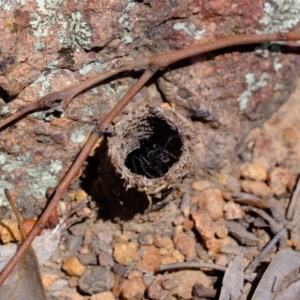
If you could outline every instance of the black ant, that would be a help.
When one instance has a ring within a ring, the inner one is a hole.
[[[144,146],[139,149],[135,150],[128,158],[128,162],[130,165],[129,169],[134,173],[146,176],[148,178],[155,178],[162,177],[166,173],[167,173],[170,167],[178,158],[166,149],[167,146],[170,142],[173,137],[170,137],[167,142],[164,146],[155,143],[149,146],[148,145]]]

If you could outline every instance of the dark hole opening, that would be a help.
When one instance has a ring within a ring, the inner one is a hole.
[[[182,144],[179,132],[164,120],[154,116],[155,117],[148,117],[140,121],[140,125],[136,127],[136,131],[140,134],[131,134],[131,138],[139,137],[139,141],[135,144],[140,146],[129,153],[125,161],[126,167],[133,173],[145,176],[148,178],[158,178],[164,176],[169,170],[173,164],[179,161],[182,151]],[[141,132],[146,134],[141,134]]]

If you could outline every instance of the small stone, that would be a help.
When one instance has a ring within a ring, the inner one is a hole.
[[[153,235],[147,233],[143,233],[141,234],[140,234],[138,238],[138,242],[142,245],[148,245],[148,246],[152,245],[154,240]]]
[[[190,208],[191,210],[190,206],[187,206],[183,208],[182,211],[184,217],[187,218],[189,217],[190,213]]]
[[[284,194],[287,192],[287,188],[289,183],[292,176],[291,171],[287,169],[279,167],[276,167],[270,172],[268,180],[270,188],[274,194],[274,195],[279,196]]]
[[[261,198],[266,199],[270,198],[272,195],[272,191],[270,187],[265,183],[260,181],[245,180],[241,180],[241,184],[242,190],[246,192],[254,195]]]
[[[179,216],[175,218],[173,222],[173,223],[175,226],[180,225],[182,225],[185,219],[183,216]]]
[[[177,262],[183,262],[185,259],[184,255],[178,250],[174,250],[172,254],[172,256],[176,261]]]
[[[208,188],[211,188],[213,185],[214,184],[210,181],[206,180],[202,180],[200,181],[196,181],[192,183],[192,188],[197,191],[202,191]]]
[[[219,256],[218,254],[215,260],[215,264],[219,265],[224,266],[224,267],[228,265],[229,261],[228,260],[228,255],[223,254],[219,254]]]
[[[75,199],[79,202],[80,202],[87,198],[88,196],[88,195],[85,191],[81,189],[82,190],[78,190],[75,195]]]
[[[78,217],[90,215],[92,212],[92,210],[91,209],[87,207],[84,207],[77,212],[76,213],[76,214]]]
[[[73,276],[80,276],[85,272],[86,268],[78,259],[78,258],[74,256],[66,259],[63,264],[62,268],[68,275]]]
[[[195,239],[183,232],[177,234],[175,234],[173,239],[176,247],[180,252],[188,258],[193,258],[197,256],[196,251],[196,243]]]
[[[242,219],[245,215],[245,213],[240,205],[232,201],[228,201],[223,207],[224,214],[224,218],[227,220]]]
[[[151,285],[154,279],[155,278],[153,274],[149,273],[147,273],[143,275],[143,281],[145,285],[146,287],[147,285],[147,287]]]
[[[84,235],[83,244],[84,245],[88,245],[90,244],[92,240],[93,232],[91,228],[87,228],[85,231]]]
[[[106,267],[110,265],[112,261],[111,256],[106,253],[102,251],[98,254],[98,261],[100,266]]]
[[[210,216],[213,220],[217,220],[223,217],[223,207],[225,204],[225,202],[222,195],[222,191],[220,189],[216,188],[209,188],[211,189],[207,189],[200,194],[200,201],[198,202],[198,206],[202,211],[206,211]]]
[[[267,178],[267,170],[262,164],[256,163],[245,163],[241,168],[243,178],[248,179],[256,180],[257,181],[265,181]]]
[[[154,245],[159,248],[172,249],[174,249],[174,244],[172,240],[168,237],[163,237],[159,235],[155,235],[154,238]]]
[[[207,212],[203,211],[198,211],[193,213],[192,212],[192,217],[195,222],[195,226],[201,237],[205,245],[208,249],[213,248],[215,244],[215,227],[214,223],[212,219]]]
[[[79,280],[79,288],[85,293],[86,293],[90,295],[110,290],[113,288],[114,280],[115,279],[113,274],[108,268],[97,266],[88,266],[86,270]]]
[[[141,271],[137,270],[134,270],[132,271],[128,274],[127,279],[141,278],[143,277],[143,273]]]
[[[221,185],[225,186],[228,191],[233,192],[240,192],[241,188],[240,183],[238,179],[229,174],[222,173],[218,175],[218,180]]]
[[[177,258],[172,256],[170,256],[163,258],[161,261],[161,265],[176,263],[178,262]]]
[[[87,254],[80,254],[77,256],[79,260],[82,264],[86,266],[89,265],[96,265],[97,263],[97,258],[94,252],[91,252]]]
[[[228,229],[224,223],[223,220],[219,220],[215,222],[215,235],[220,238],[224,238],[228,236]]]
[[[1,219],[0,230],[0,239],[3,244],[6,244],[12,241],[19,241],[20,239],[20,233],[17,220],[9,219],[3,219],[2,221]]]
[[[148,297],[151,299],[155,299],[160,300],[167,299],[168,294],[169,296],[169,291],[163,289],[161,285],[161,283],[165,277],[164,275],[158,274],[155,278],[152,284],[148,287],[147,292]]]
[[[117,242],[120,243],[127,243],[129,241],[129,237],[128,236],[123,234],[123,235],[118,236],[116,239]]]
[[[95,294],[90,297],[90,300],[115,300],[115,298],[112,292],[108,291],[106,291],[104,292]]]
[[[64,289],[68,284],[68,281],[66,279],[58,278],[58,279],[54,281],[48,289],[48,291],[60,291]]]
[[[60,277],[56,274],[48,274],[46,273],[42,275],[42,280],[44,288],[47,289]]]
[[[121,291],[121,295],[122,299],[129,300],[134,300],[143,299],[146,288],[146,286],[145,286],[142,278],[137,278],[133,279],[128,279],[123,282],[120,287]]]
[[[177,225],[175,228],[174,233],[179,233],[183,232],[183,225]]]
[[[70,278],[68,283],[70,288],[74,288],[78,286],[79,280],[79,278],[77,277],[72,277]]]
[[[201,271],[195,270],[188,270],[184,271],[181,271],[175,272],[173,276],[173,280],[175,280],[178,282],[172,290],[172,292],[173,296],[177,296],[177,298],[182,299],[192,299],[192,290],[193,286],[197,283],[201,283],[202,285],[206,287],[210,287],[212,282],[212,280],[205,274]]]
[[[142,253],[142,257],[138,264],[138,269],[142,270],[144,272],[148,272],[155,271],[159,270],[161,257],[160,256],[160,250],[156,247],[154,245],[150,246],[141,245],[140,249]]]
[[[114,249],[113,256],[116,262],[117,262],[122,265],[128,265],[132,263],[134,261],[138,259],[137,247],[136,246],[133,242],[129,242],[125,243],[117,244]]]
[[[183,227],[184,231],[190,231],[194,226],[194,222],[192,220],[185,218],[183,223]]]
[[[111,243],[113,239],[112,236],[107,234],[103,232],[99,232],[97,235],[100,241],[102,241],[108,244],[110,244]]]

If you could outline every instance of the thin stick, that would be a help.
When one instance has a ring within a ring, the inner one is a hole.
[[[102,135],[106,128],[122,108],[124,108],[131,99],[154,73],[150,70],[146,70],[139,80],[133,85],[122,99],[106,116],[97,126],[98,131],[93,131],[76,160],[58,186],[54,195],[51,201],[33,228],[24,242],[18,249],[16,253],[0,274],[0,287],[9,275],[23,255],[24,255],[34,239],[41,231],[45,226],[52,211],[56,206],[73,180],[77,177],[81,167],[99,138]]]
[[[163,265],[160,266],[160,270],[161,272],[174,270],[177,269],[197,269],[206,268],[220,271],[225,272],[227,268],[223,266],[215,264],[210,263],[194,262],[183,262],[181,263],[175,263]]]
[[[21,242],[24,242],[26,238],[26,234],[24,230],[22,217],[21,216],[19,211],[8,189],[4,189],[4,194],[5,192],[6,197],[9,202],[16,217],[18,224],[20,232],[21,238]]]
[[[106,79],[126,70],[139,69],[149,67],[153,70],[160,70],[165,68],[171,64],[180,60],[208,52],[232,46],[260,43],[274,41],[293,41],[300,40],[300,32],[292,32],[288,33],[275,33],[263,34],[241,35],[232,35],[213,41],[196,43],[188,48],[152,56],[151,57],[124,63],[121,67],[114,69],[105,71],[101,74],[82,83],[73,85],[63,90],[49,94],[43,97],[36,102],[30,104],[22,107],[14,114],[0,123],[0,129],[6,126],[10,123],[33,111],[46,109],[56,107],[60,107],[61,109],[65,109],[73,98],[80,93]]]
[[[287,219],[291,220],[293,217],[293,219],[298,221],[298,217],[300,212],[300,178],[299,178],[297,183],[296,188],[293,193],[292,198],[289,205],[288,210],[286,215]]]
[[[250,273],[253,272],[260,263],[264,257],[268,254],[280,239],[284,236],[287,231],[284,227],[283,229],[281,229],[265,247],[260,253],[249,265],[245,271],[246,273]]]

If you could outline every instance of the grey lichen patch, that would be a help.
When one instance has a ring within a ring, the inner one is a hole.
[[[131,27],[129,21],[129,13],[131,9],[135,6],[135,2],[132,0],[128,0],[128,3],[126,7],[124,12],[119,19],[118,22],[123,26],[124,30],[123,36],[121,37],[121,41],[126,44],[129,44],[133,42],[133,38],[129,35],[130,30],[131,32]]]
[[[270,76],[266,73],[263,73],[261,77],[257,82],[253,73],[248,73],[245,77],[247,85],[247,90],[241,94],[241,95],[237,100],[240,110],[245,110],[247,107],[248,102],[253,93],[266,86],[267,85],[267,81],[269,77]]]
[[[28,152],[26,153],[18,156],[14,159],[10,158],[8,160],[8,156],[4,153],[1,153],[0,158],[0,170],[4,171],[11,172],[24,166],[29,162],[30,162],[31,156],[30,152]]]
[[[39,83],[41,87],[39,91],[39,97],[42,97],[49,93],[53,91],[51,88],[51,80],[52,80],[54,75],[57,71],[56,70],[52,70],[49,74],[46,75],[42,74],[29,86],[34,87],[36,87]]]
[[[106,69],[106,65],[103,62],[101,58],[91,63],[84,65],[79,71],[79,72],[81,75],[85,75],[92,71],[99,73],[101,73]]]
[[[279,57],[276,57],[273,63],[274,70],[277,72],[283,67],[279,60]]]
[[[0,8],[2,8],[7,11],[11,11],[12,6],[15,5],[25,5],[26,3],[26,1],[24,0],[0,0]]]
[[[84,122],[88,122],[91,116],[92,117],[94,115],[94,111],[92,107],[88,106],[84,106],[81,110],[82,112],[83,118],[82,116],[82,121]]]
[[[30,195],[37,199],[39,199],[43,197],[45,197],[47,188],[56,186],[58,182],[58,179],[53,175],[49,172],[48,167],[40,166],[39,166],[35,168],[28,168],[27,171],[27,175],[24,175],[24,176],[29,188],[28,190],[23,190],[23,195],[26,196],[30,196]]]
[[[56,29],[56,35],[60,43],[66,48],[73,48],[78,50],[82,48],[86,49],[90,49],[91,39],[92,34],[89,25],[84,19],[80,12],[73,12],[70,17],[67,17],[61,13],[63,0],[37,0],[38,8],[38,13],[32,13],[30,23],[34,31],[34,35],[38,38],[35,42],[35,51],[42,49],[45,45],[45,39],[49,34],[53,35],[54,31],[51,31],[51,27],[55,25],[59,29]]]
[[[0,115],[4,115],[9,113],[10,111],[10,109],[8,105],[3,106],[1,108]]]
[[[50,61],[47,65],[46,63],[46,68],[49,70],[53,70],[57,69],[58,63],[58,61],[52,60],[54,61]]]
[[[62,163],[60,160],[51,160],[51,162],[49,167],[50,173],[51,171],[54,175],[55,174],[59,173],[62,169],[63,168]]]
[[[195,39],[196,40],[200,40],[200,39],[205,32],[205,29],[197,29],[195,25],[191,24],[188,28],[185,23],[179,22],[181,23],[178,23],[174,24],[173,28],[178,31],[183,31],[189,36]]]
[[[88,132],[91,127],[86,125],[80,128],[76,129],[71,135],[71,138],[70,138],[73,143],[79,143],[83,142],[88,135]]]
[[[284,32],[288,31],[294,27],[300,20],[300,0],[273,0],[271,3],[266,1],[264,8],[264,17],[259,22],[265,25],[263,32]]]
[[[70,38],[64,38],[66,37],[62,36],[62,42],[64,46],[64,47],[68,47],[78,49],[84,48],[85,49],[90,49],[91,39],[92,34],[90,28],[88,24],[83,18],[80,12],[75,12],[74,14],[73,12],[69,21],[69,27],[68,29]]]

